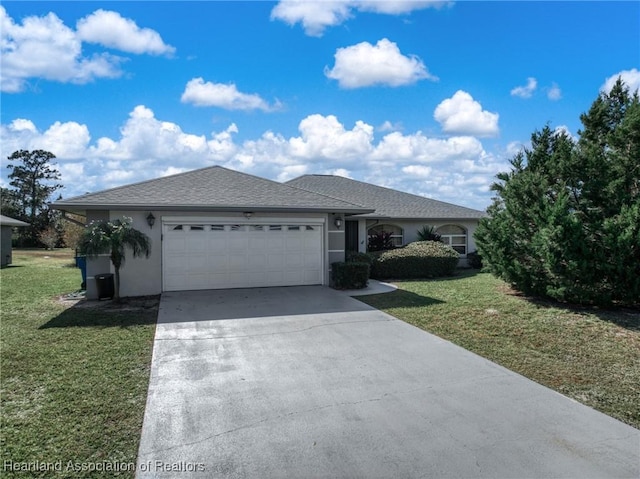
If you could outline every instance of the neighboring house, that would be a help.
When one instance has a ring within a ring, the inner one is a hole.
[[[29,226],[29,223],[6,216],[0,214],[0,231],[1,235],[0,240],[0,267],[4,267],[12,263],[12,241],[13,229],[16,227],[20,227]]]
[[[415,231],[426,224],[457,226],[464,229],[464,235],[451,234],[446,237],[455,245],[464,246],[463,256],[475,246],[471,236],[482,212],[459,207],[396,191],[332,176],[304,176],[285,184],[214,166],[54,202],[53,208],[86,216],[87,222],[131,216],[135,228],[147,234],[152,239],[152,251],[149,259],[128,257],[121,271],[121,295],[128,296],[159,294],[164,291],[298,285],[329,284],[331,263],[344,260],[346,248],[363,250],[367,229],[386,224],[398,226],[396,242],[403,245],[415,238]],[[87,297],[96,297],[94,276],[112,271],[108,255],[87,261]],[[342,180],[362,190],[362,197],[346,199]],[[326,183],[327,191],[323,192],[318,183]],[[386,200],[381,196],[383,191],[390,196]],[[384,209],[384,202],[394,211]],[[345,248],[345,240],[351,243]]]

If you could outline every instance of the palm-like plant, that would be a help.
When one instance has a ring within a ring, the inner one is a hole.
[[[125,252],[127,248],[131,249],[134,257],[144,256],[148,258],[151,251],[151,240],[147,235],[131,227],[132,218],[124,218],[111,221],[98,221],[90,223],[84,231],[80,244],[80,253],[90,257],[95,257],[101,254],[109,253],[115,271],[114,300],[119,302],[120,269],[125,260]]]
[[[421,229],[417,231],[417,236],[419,241],[430,241],[441,242],[441,235],[436,232],[434,226],[425,225]]]

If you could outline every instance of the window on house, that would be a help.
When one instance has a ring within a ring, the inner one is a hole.
[[[382,232],[389,233],[392,242],[395,247],[399,247],[404,244],[403,233],[403,229],[398,226],[394,225],[386,224],[379,224],[372,227],[368,229],[368,237],[370,238]]]
[[[465,256],[467,253],[467,230],[461,226],[455,225],[445,225],[438,228],[436,232],[441,235],[441,241],[446,244],[451,246],[461,255]]]

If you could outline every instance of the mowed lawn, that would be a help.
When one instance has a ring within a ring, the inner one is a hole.
[[[89,308],[58,299],[61,295],[79,290],[81,281],[80,270],[73,266],[73,253],[69,250],[51,252],[42,250],[14,251],[13,265],[0,271],[0,293],[1,425],[0,434],[2,451],[0,477],[134,477],[130,465],[135,463],[146,398],[158,300],[153,298],[115,307],[104,301]],[[33,469],[27,472],[13,472],[7,463]],[[34,471],[35,467],[57,469]]]
[[[486,273],[463,272],[457,276],[439,280],[398,282],[399,290],[392,293],[357,298],[396,317],[461,346],[576,400],[640,429],[640,311],[634,310],[607,311],[588,308],[583,309],[564,307],[558,304],[531,300],[517,295],[503,282]]]

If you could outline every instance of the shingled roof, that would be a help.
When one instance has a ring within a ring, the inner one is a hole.
[[[262,178],[216,166],[205,168],[88,194],[58,201],[52,204],[53,208],[71,211],[98,209],[110,210],[115,209],[148,209],[204,211],[209,210],[226,211],[261,210],[301,212],[320,212],[365,213],[373,210],[353,203]]]
[[[305,175],[289,181],[286,184],[325,195],[348,202],[356,202],[376,210],[371,213],[360,215],[360,217],[410,219],[414,218],[445,219],[477,219],[482,217],[486,214],[481,211],[431,199],[342,177],[329,175]]]

